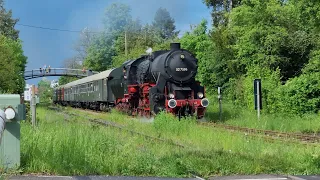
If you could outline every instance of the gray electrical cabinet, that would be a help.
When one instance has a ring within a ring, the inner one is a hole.
[[[1,133],[0,138],[1,136],[0,143],[0,169],[7,171],[11,169],[17,169],[20,165],[20,121],[26,119],[26,109],[24,104],[20,104],[20,95],[6,94],[0,94],[0,120],[3,124],[4,121],[4,130],[0,129]]]

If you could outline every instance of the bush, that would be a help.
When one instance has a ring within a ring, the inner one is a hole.
[[[290,80],[284,85],[279,87],[278,91],[280,95],[279,99],[279,107],[283,112],[297,113],[302,114],[300,113],[316,112],[319,110],[320,104],[320,78],[319,80],[320,72],[315,73],[303,74]]]

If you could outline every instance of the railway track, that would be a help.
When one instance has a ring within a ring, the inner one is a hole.
[[[139,132],[129,129],[124,126],[111,121],[104,120],[98,119],[89,119],[89,122],[104,126],[118,129],[118,130],[126,132],[132,134],[130,135],[134,135],[142,137],[149,140],[165,143],[167,144],[181,148],[186,148],[186,147],[190,148],[190,146],[184,145],[180,143],[176,142],[172,141],[174,140],[168,139],[160,138],[152,136]],[[49,109],[60,112],[61,114],[69,116],[79,116],[79,115],[74,113],[66,112],[61,109],[57,107],[49,107]]]
[[[251,128],[236,126],[221,124],[206,122],[199,122],[199,125],[207,127],[215,127],[225,129],[231,131],[243,132],[249,135],[253,136],[258,135],[262,136],[267,140],[271,141],[276,140],[297,141],[301,142],[305,144],[309,144],[311,143],[316,144],[320,142],[320,136],[315,134],[306,134],[302,133],[284,132],[278,131],[259,129]],[[60,108],[56,107],[51,107],[52,110],[62,111]],[[78,114],[71,113],[73,114],[67,113],[70,115],[74,115],[76,116]]]
[[[320,141],[320,137],[319,135],[315,135],[300,133],[285,132],[275,131],[270,130],[258,129],[243,127],[238,126],[226,125],[213,123],[203,122],[198,123],[203,126],[214,127],[222,128],[227,130],[243,132],[250,134],[256,134],[266,136],[271,138],[280,139],[291,140],[295,140],[300,141],[306,143],[319,143]]]
[[[182,144],[174,141],[170,139],[161,138],[148,135],[140,132],[134,131],[122,125],[118,124],[114,122],[98,119],[89,119],[89,122],[99,125],[106,126],[106,127],[115,128],[121,131],[124,131],[131,134],[133,137],[133,135],[141,137],[148,140],[158,142],[163,143],[179,148],[187,149],[191,151],[200,151],[200,149],[192,147],[189,145]],[[61,108],[57,107],[47,107],[52,110],[57,111],[65,116],[65,120],[66,120],[66,116],[70,116],[68,117],[75,116],[80,116],[77,114],[63,111]],[[187,173],[188,173],[193,177],[197,179],[204,180],[204,178],[201,178],[199,174],[196,171],[192,170],[188,170]]]
[[[142,137],[144,137],[146,139],[155,141],[160,142],[166,143],[171,145],[176,146],[180,148],[186,148],[187,146],[173,141],[169,139],[165,139],[152,136],[142,133],[128,129],[123,126],[120,125],[113,122],[106,121],[104,120],[94,119],[90,119],[89,121],[94,123],[97,124],[110,127],[119,129],[120,130],[125,131],[131,134],[132,135],[136,135]]]

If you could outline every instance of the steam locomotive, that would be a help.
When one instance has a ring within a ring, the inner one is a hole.
[[[123,63],[120,67],[104,71],[100,73],[62,85],[54,89],[53,102],[59,104],[105,111],[114,107],[131,115],[137,115],[149,117],[157,114],[162,111],[166,111],[174,114],[180,117],[190,115],[194,115],[198,118],[202,118],[209,103],[205,93],[205,88],[199,84],[201,83],[195,80],[198,66],[198,61],[190,51],[181,48],[179,43],[170,43],[170,50],[164,50],[156,51],[133,60],[129,60]]]

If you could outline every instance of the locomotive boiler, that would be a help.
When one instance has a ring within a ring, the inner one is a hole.
[[[195,78],[198,67],[198,61],[190,51],[181,48],[179,43],[170,43],[170,50],[162,50],[153,52],[135,59],[126,61],[119,67],[101,72],[101,73],[71,82],[55,89],[54,94],[54,102],[66,105],[70,105],[89,108],[99,110],[104,110],[114,107],[131,115],[139,115],[149,117],[163,111],[169,112],[179,116],[194,115],[200,119],[204,116],[205,110],[209,103],[205,93],[205,89]]]

